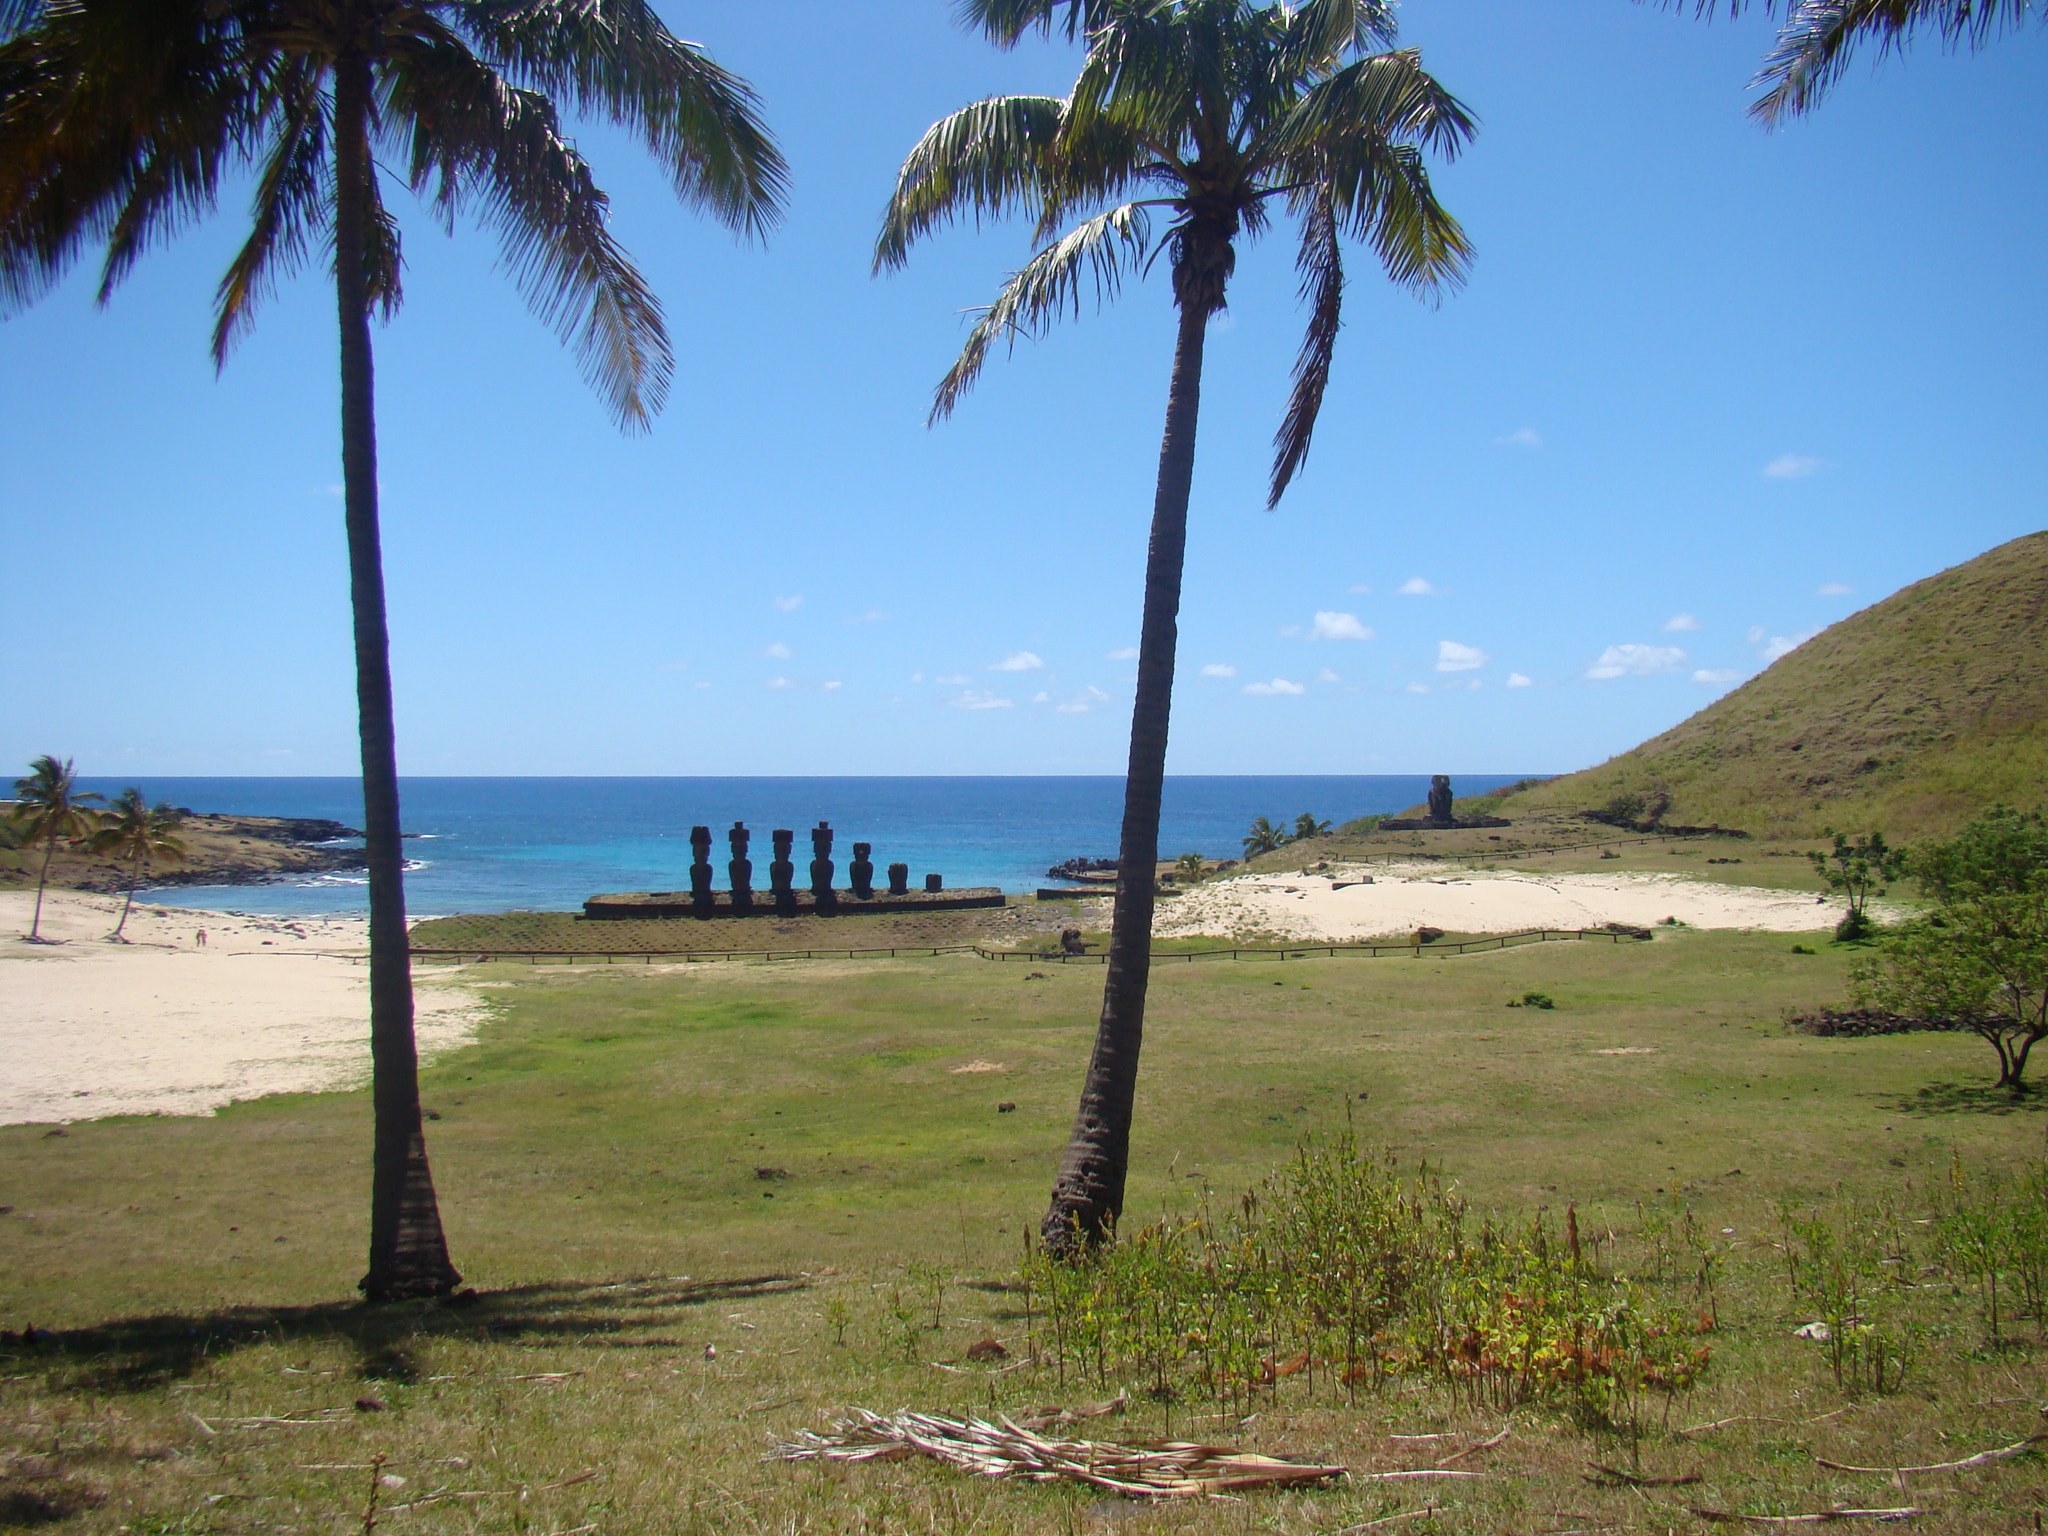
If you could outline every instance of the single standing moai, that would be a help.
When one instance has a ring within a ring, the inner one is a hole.
[[[1446,826],[1454,821],[1453,796],[1448,775],[1433,775],[1428,798],[1429,820]]]
[[[872,844],[864,842],[858,842],[853,845],[853,859],[849,865],[849,884],[856,897],[865,900],[873,898],[874,865],[871,858]]]
[[[795,911],[796,903],[793,887],[794,865],[790,857],[794,838],[793,830],[777,829],[772,832],[774,858],[769,866],[772,896],[778,912],[788,913]]]
[[[689,834],[694,857],[690,873],[693,906],[698,917],[710,917],[715,905],[713,894],[714,871],[710,861],[713,836],[709,826],[694,826]]]
[[[752,863],[747,857],[751,833],[742,822],[736,821],[727,835],[731,852],[731,859],[728,866],[731,909],[737,914],[744,914],[752,909]]]
[[[895,896],[908,895],[909,867],[906,863],[893,863],[888,866],[888,894]]]
[[[814,856],[809,867],[811,887],[816,907],[823,912],[835,906],[834,865],[831,856],[834,838],[833,828],[822,819],[810,833]]]
[[[924,888],[927,893],[935,894],[941,892],[943,885],[943,878],[941,874],[929,873],[924,878]]]

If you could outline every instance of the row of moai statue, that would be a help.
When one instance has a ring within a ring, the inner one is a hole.
[[[731,909],[739,913],[754,909],[753,864],[748,856],[751,834],[743,822],[736,822],[726,835],[732,855],[727,866]],[[817,909],[828,910],[837,905],[832,855],[834,832],[823,820],[809,833],[814,854],[809,866],[809,888]],[[795,867],[791,857],[795,833],[784,828],[772,831],[774,857],[769,866],[769,901],[777,910],[788,911],[796,908]],[[694,826],[690,836],[692,847],[691,888],[693,905],[706,915],[714,909],[714,869],[709,856],[714,840],[709,826]],[[863,900],[875,897],[872,844],[856,841],[847,873],[852,895]],[[909,865],[895,862],[888,867],[888,896],[909,895]],[[944,888],[940,874],[926,875],[923,888],[935,894]]]

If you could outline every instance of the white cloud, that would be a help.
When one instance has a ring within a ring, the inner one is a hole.
[[[1762,650],[1762,659],[1768,664],[1774,662],[1797,648],[1820,632],[1815,629],[1800,632],[1792,636],[1772,636]]]
[[[1320,683],[1333,684],[1341,682],[1341,677],[1330,668],[1321,668],[1316,679]]]
[[[1032,696],[1030,702],[1034,704],[1044,704],[1051,701],[1049,692],[1042,691]]]
[[[1735,682],[1741,675],[1736,669],[1698,669],[1693,672],[1692,677],[1696,683],[1715,686],[1722,686]]]
[[[1368,641],[1374,638],[1374,630],[1362,624],[1355,615],[1332,611],[1318,611],[1314,617],[1314,624],[1308,638],[1315,640],[1343,640]]]
[[[985,690],[969,689],[948,702],[954,707],[970,710],[1004,709],[1014,707],[1012,700]]]
[[[1534,685],[1532,679],[1525,675],[1518,672],[1511,672],[1506,681],[1505,686],[1512,689],[1526,688]]]
[[[1042,669],[1045,665],[1041,658],[1029,651],[1020,651],[1007,655],[1001,662],[990,664],[988,669],[1006,672],[1022,672]]]
[[[1406,691],[1415,694],[1427,694],[1431,691],[1428,684],[1417,681],[1411,681],[1406,686]]]
[[[777,659],[788,659],[792,654],[790,648],[784,643],[779,641],[770,644],[762,653],[765,657]]]
[[[778,597],[774,599],[774,608],[784,612],[794,612],[804,604],[804,597],[799,596]]]
[[[891,616],[878,609],[871,609],[861,614],[849,617],[847,622],[860,624],[886,622]]]
[[[1631,643],[1607,647],[1586,675],[1590,679],[1605,680],[1628,676],[1648,676],[1664,674],[1677,670],[1687,659],[1685,651],[1677,647],[1664,647]]]
[[[1398,594],[1415,596],[1436,595],[1438,590],[1427,580],[1419,576],[1415,576],[1404,582],[1398,590]]]
[[[1205,677],[1222,678],[1230,678],[1237,676],[1237,668],[1233,665],[1222,663],[1210,663],[1201,668],[1200,675]]]
[[[1840,582],[1831,581],[1823,584],[1816,589],[1816,595],[1823,596],[1844,596],[1853,594],[1855,588]]]
[[[1348,590],[1350,594],[1357,595],[1370,595],[1372,590],[1370,586],[1366,584],[1361,583],[1351,586]]]
[[[1816,457],[1787,453],[1774,459],[1764,466],[1761,472],[1767,477],[1783,479],[1804,478],[1813,475],[1824,466],[1824,461]]]
[[[1747,642],[1753,645],[1761,644],[1764,640],[1767,633],[1766,629],[1760,625],[1752,625],[1747,632]]]
[[[1662,628],[1664,633],[1698,632],[1701,628],[1700,623],[1695,616],[1689,613],[1679,613],[1666,621]]]
[[[768,680],[765,686],[770,689],[780,691],[794,689],[799,685],[787,677],[778,676]]]
[[[1138,659],[1140,653],[1137,647],[1126,647],[1106,653],[1105,659],[1115,661],[1125,661]]]
[[[1242,692],[1249,695],[1262,696],[1293,696],[1305,693],[1305,685],[1280,678],[1276,678],[1268,683],[1251,683],[1244,686]]]
[[[942,686],[964,686],[970,683],[971,679],[964,675],[951,674],[936,677],[933,681]]]
[[[708,681],[698,681],[692,684],[694,689],[705,690],[711,689],[712,684]]]
[[[1063,713],[1085,713],[1090,711],[1095,705],[1108,702],[1110,697],[1107,693],[1091,686],[1073,699],[1057,706],[1057,711]]]
[[[1493,440],[1495,446],[1514,446],[1531,449],[1541,448],[1544,444],[1544,439],[1534,428],[1524,426],[1507,435]]]
[[[1492,658],[1483,650],[1448,640],[1440,640],[1435,668],[1439,672],[1451,673],[1475,670],[1485,665]]]
[[[914,684],[921,683],[924,681],[924,675],[921,671],[913,674],[909,681]]]
[[[839,680],[828,680],[820,685],[821,691],[830,692],[838,690],[843,686],[843,682]]]

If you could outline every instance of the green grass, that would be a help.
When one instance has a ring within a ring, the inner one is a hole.
[[[1100,1003],[1097,970],[945,960],[471,971],[497,1005],[479,1043],[425,1069],[430,1143],[455,1258],[481,1294],[467,1307],[355,1308],[369,1128],[365,1094],[271,1098],[202,1118],[0,1128],[0,1316],[55,1336],[1,1348],[0,1447],[55,1475],[0,1484],[91,1533],[360,1531],[371,1458],[407,1480],[386,1505],[437,1489],[486,1495],[385,1512],[381,1529],[426,1532],[1076,1531],[1099,1498],[902,1464],[831,1470],[760,1462],[775,1435],[826,1422],[843,1404],[988,1412],[1095,1394],[1052,1369],[937,1371],[990,1330],[1026,1357],[1022,1298],[1004,1287],[1046,1197]],[[1517,1217],[1575,1202],[1582,1225],[1626,1245],[1688,1205],[1729,1246],[1714,1369],[1665,1426],[1653,1415],[1639,1446],[1539,1407],[1515,1410],[1513,1439],[1470,1464],[1500,1475],[1458,1486],[1378,1484],[1161,1511],[1145,1524],[1200,1531],[1330,1530],[1442,1499],[1445,1513],[1395,1530],[1694,1529],[1671,1490],[1598,1490],[1582,1480],[1587,1459],[1707,1476],[1685,1499],[1758,1513],[1905,1501],[1887,1482],[1825,1471],[1811,1455],[1867,1464],[1945,1460],[2033,1433],[2044,1388],[2039,1318],[1991,1350],[1965,1297],[1907,1393],[1849,1404],[1837,1391],[1776,1279],[1772,1202],[1923,1189],[1959,1154],[1970,1165],[2014,1166],[2041,1151],[2048,1116],[1982,1096],[1989,1052],[1950,1034],[1821,1041],[1785,1031],[1780,1012],[1840,998],[1843,954],[1792,955],[1792,936],[1676,933],[1636,946],[1545,945],[1429,966],[1401,959],[1161,967],[1153,982],[1129,1209],[1133,1222],[1233,1201],[1310,1134],[1356,1125],[1364,1140],[1446,1169],[1476,1204]],[[1290,1382],[1238,1422],[1178,1404],[1174,1430],[1371,1467],[1428,1465],[1433,1445],[1389,1434],[1490,1435],[1503,1420],[1427,1388],[1359,1401]],[[2020,1529],[2041,1504],[2038,1462],[1915,1482],[1927,1532]],[[1167,1409],[1144,1400],[1098,1433],[1159,1434]],[[1669,1429],[1753,1414],[1727,1429],[1679,1439]],[[1555,998],[1554,1011],[1504,1007],[1530,990]]]

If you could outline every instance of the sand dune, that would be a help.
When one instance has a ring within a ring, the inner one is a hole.
[[[366,938],[362,919],[243,918],[138,905],[126,928],[130,944],[104,943],[120,904],[111,898],[56,891],[46,896],[42,931],[62,943],[26,944],[34,893],[3,892],[0,900],[0,1123],[63,1121],[133,1113],[204,1114],[235,1100],[279,1092],[328,1090],[356,1085],[368,1078]],[[418,989],[420,1047],[423,1057],[470,1041],[483,1006],[475,993],[433,982]]]

